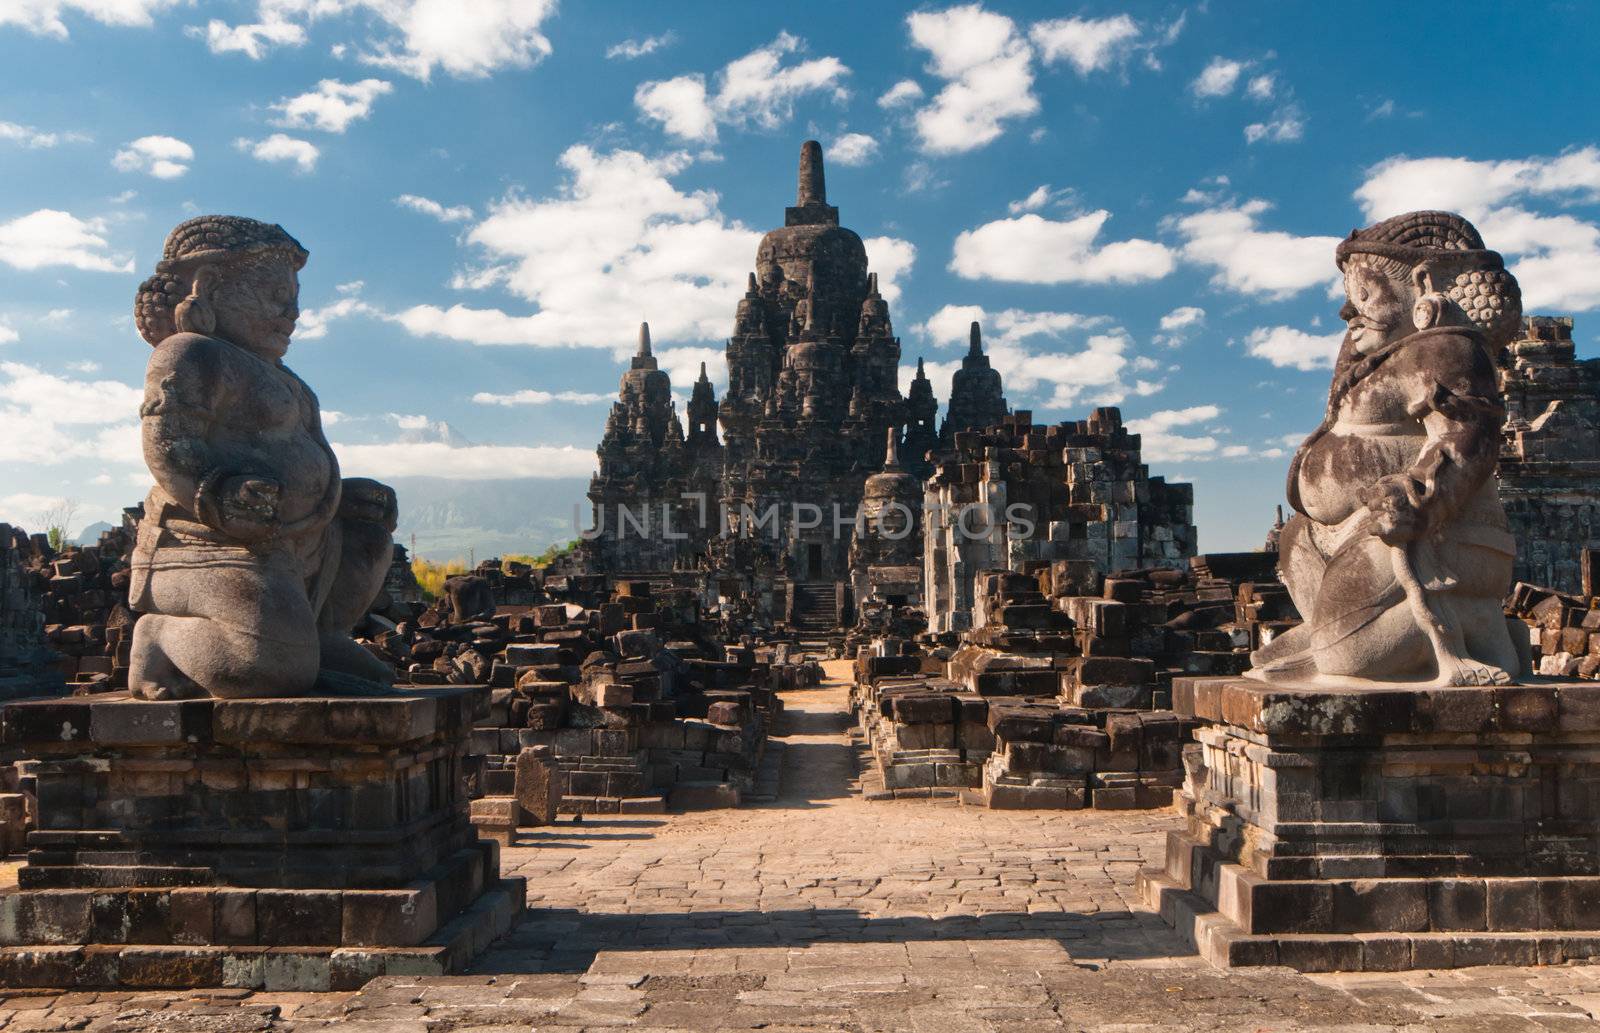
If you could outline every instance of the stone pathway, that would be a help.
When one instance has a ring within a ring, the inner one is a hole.
[[[1594,1029],[1600,1010],[1600,968],[1484,969],[1382,976],[1304,976],[1283,970],[1222,973],[1193,958],[1164,924],[1134,904],[1134,872],[1158,860],[1170,815],[1133,812],[993,812],[938,802],[866,803],[851,792],[856,766],[845,709],[847,665],[831,665],[826,685],[786,696],[782,790],[774,803],[739,810],[563,823],[527,833],[503,858],[506,870],[529,878],[530,917],[481,958],[472,974],[448,979],[382,979],[353,994],[30,995],[0,999],[0,1030],[218,1033],[327,1029],[345,1033],[434,1033],[627,1027],[643,1031],[743,1030],[950,1033],[1053,1030],[1158,1031],[1511,1031]]]

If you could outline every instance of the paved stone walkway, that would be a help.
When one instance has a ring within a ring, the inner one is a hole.
[[[845,708],[847,665],[831,665],[828,684],[786,696],[784,788],[775,804],[735,811],[568,822],[531,832],[503,856],[506,869],[529,878],[530,917],[479,960],[473,974],[447,979],[382,979],[353,994],[28,995],[0,999],[0,1030],[191,1033],[333,1030],[343,1033],[430,1033],[590,1029],[952,1033],[1049,1030],[1158,1031],[1512,1031],[1594,1029],[1600,1010],[1600,968],[1484,969],[1382,976],[1304,976],[1281,969],[1224,974],[1191,957],[1165,925],[1133,903],[1134,872],[1159,858],[1167,814],[993,812],[932,801],[865,802],[850,793],[856,765]]]

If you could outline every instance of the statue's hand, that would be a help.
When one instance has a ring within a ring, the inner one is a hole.
[[[397,498],[392,488],[377,481],[366,478],[347,478],[343,480],[339,514],[340,519],[373,523],[385,527],[391,534],[396,529],[398,518]]]
[[[280,530],[281,523],[279,515],[282,487],[278,480],[250,475],[239,475],[224,480],[217,489],[217,511],[220,516],[221,530],[233,538],[248,542],[257,542],[272,538]]]
[[[1404,545],[1418,538],[1423,528],[1420,499],[1415,482],[1408,475],[1398,474],[1382,477],[1366,491],[1363,501],[1375,520],[1375,533],[1385,543],[1391,545]]]

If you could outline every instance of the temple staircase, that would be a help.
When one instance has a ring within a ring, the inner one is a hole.
[[[839,622],[835,583],[829,582],[803,582],[794,584],[794,608],[791,624],[801,637],[811,639],[825,639],[835,632]]]

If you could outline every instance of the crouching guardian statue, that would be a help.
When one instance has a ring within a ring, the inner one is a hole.
[[[298,274],[309,254],[282,227],[234,216],[205,216],[181,223],[169,235],[155,273],[138,290],[135,322],[152,347],[141,414],[143,454],[155,483],[146,501],[131,567],[130,602],[145,615],[134,626],[129,690],[141,698],[297,696],[319,691],[384,691],[394,672],[351,639],[350,632],[379,592],[391,559],[397,507],[393,490],[372,480],[341,478],[338,462],[324,435],[317,397],[283,362],[298,315]]]
[[[1520,646],[1501,611],[1516,553],[1494,477],[1504,415],[1495,362],[1521,322],[1519,285],[1467,220],[1452,213],[1425,211],[1398,216],[1351,234],[1335,251],[1347,295],[1340,316],[1347,324],[1322,423],[1299,448],[1291,464],[1287,491],[1296,513],[1281,532],[1279,571],[1306,622],[1257,650],[1251,675],[1273,683],[1326,685],[1363,680],[1449,686],[1508,683],[1525,672],[1526,636]]]

